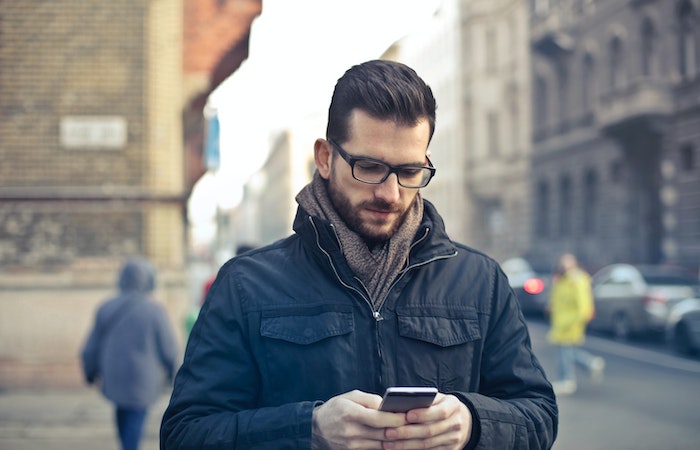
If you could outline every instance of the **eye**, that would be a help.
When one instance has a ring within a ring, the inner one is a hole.
[[[403,177],[407,177],[408,178],[421,176],[423,172],[423,168],[404,168],[399,171],[401,176]]]
[[[375,162],[364,160],[357,160],[355,164],[355,168],[360,170],[366,173],[384,173],[387,169],[387,167],[381,164]]]

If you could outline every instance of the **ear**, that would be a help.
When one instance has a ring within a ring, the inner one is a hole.
[[[314,146],[314,157],[317,168],[321,177],[327,180],[329,178],[331,170],[331,157],[333,152],[332,145],[324,139],[316,139]]]

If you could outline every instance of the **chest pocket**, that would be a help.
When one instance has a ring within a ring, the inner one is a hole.
[[[355,319],[351,309],[335,306],[307,306],[269,310],[262,313],[259,331],[262,352],[257,356],[261,359],[260,370],[264,383],[270,387],[269,391],[281,396],[270,401],[276,404],[304,399],[323,399],[328,398],[343,389],[353,377],[358,377],[356,344]]]
[[[452,309],[423,307],[417,308],[398,309],[396,319],[400,338],[395,353],[403,356],[396,359],[397,377],[403,382],[421,383],[419,385],[433,385],[439,387],[441,391],[464,390],[471,386],[473,377],[478,379],[479,359],[482,349],[482,336],[478,316],[475,310],[471,309],[456,310]]]
[[[300,314],[301,311],[289,311],[288,315],[267,317],[263,316],[261,320],[260,333],[262,337],[276,339],[300,345],[308,345],[330,337],[343,335],[353,331],[353,316],[351,312],[335,311],[325,312],[309,311],[305,314]]]
[[[481,339],[481,334],[478,317],[475,311],[470,309],[461,311],[449,310],[442,308],[423,308],[419,310],[410,308],[403,310],[397,310],[398,331],[400,336],[421,340],[442,347],[447,347],[462,344]]]

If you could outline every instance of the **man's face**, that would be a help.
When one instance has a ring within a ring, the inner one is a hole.
[[[327,167],[318,167],[322,177],[329,181],[329,195],[336,209],[349,228],[357,233],[371,245],[387,240],[397,231],[420,189],[406,188],[399,185],[396,174],[391,174],[382,184],[367,184],[353,178],[350,165],[334,151],[330,143],[325,142],[331,159]],[[422,120],[415,126],[400,126],[390,120],[378,120],[359,110],[355,110],[351,115],[349,141],[340,144],[351,156],[373,158],[394,166],[409,164],[426,165],[426,151],[429,141],[429,124],[427,120]]]

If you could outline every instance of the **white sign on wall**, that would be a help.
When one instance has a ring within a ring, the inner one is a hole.
[[[127,140],[127,122],[125,118],[120,116],[66,116],[61,119],[60,128],[60,145],[65,148],[85,149],[89,148],[104,149],[121,149],[125,147]]]

